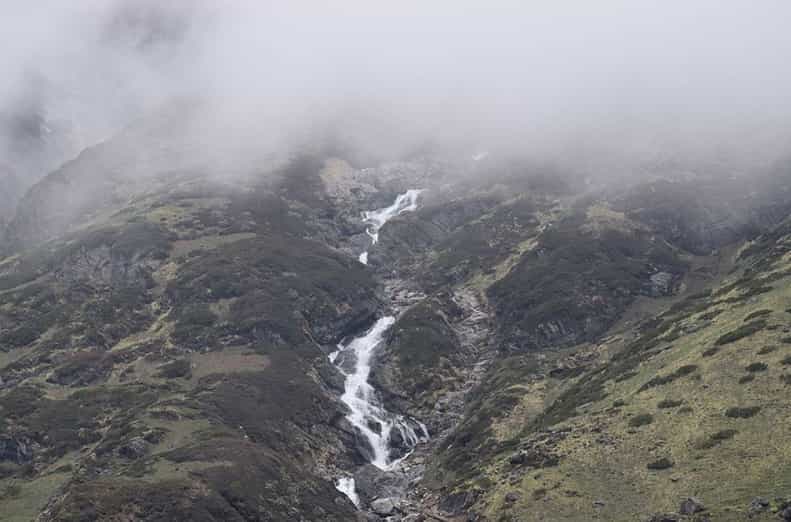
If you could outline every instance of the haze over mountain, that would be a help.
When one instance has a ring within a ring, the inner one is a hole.
[[[332,521],[791,520],[791,434],[786,421],[791,403],[791,217],[791,38],[787,3],[653,2],[411,1],[393,3],[106,0],[44,0],[3,10],[0,99],[0,519],[14,521]]]

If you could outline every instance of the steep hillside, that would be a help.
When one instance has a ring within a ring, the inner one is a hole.
[[[320,180],[323,162],[303,157],[242,187],[188,174],[161,179],[157,191],[144,190],[112,203],[92,196],[84,213],[62,216],[53,239],[16,252],[4,259],[0,271],[0,464],[2,472],[0,501],[5,520],[31,520],[44,508],[41,520],[286,520],[350,520],[355,508],[333,485],[335,468],[363,461],[337,396],[342,377],[325,356],[340,339],[369,325],[381,304],[372,272],[339,249],[364,228],[342,216],[354,214],[334,205]],[[67,172],[54,173],[33,190],[55,194]],[[41,215],[52,210],[35,207],[31,199],[19,215]],[[87,192],[85,182],[77,175],[70,190]],[[68,170],[81,173],[83,168],[78,159]]]
[[[515,355],[496,361],[474,395],[460,428],[444,444],[430,474],[435,485],[446,487],[445,500],[438,505],[448,513],[474,512],[488,520],[639,520],[660,513],[655,520],[676,520],[686,498],[693,497],[706,508],[692,518],[716,520],[774,519],[787,506],[791,478],[786,417],[791,406],[789,332],[789,224],[785,222],[771,232],[737,250],[725,249],[714,258],[689,257],[687,275],[679,281],[680,296],[646,302],[644,297],[630,306],[631,313],[595,341],[566,350]]]
[[[783,508],[791,480],[784,414],[791,400],[787,278],[791,272],[788,186],[779,176],[747,193],[736,179],[709,192],[710,180],[660,181],[592,192],[580,187],[573,176],[528,164],[420,158],[359,169],[323,150],[268,160],[228,173],[199,155],[164,112],[85,152],[32,187],[5,229],[0,268],[0,511],[7,520],[75,521],[106,520],[426,520],[633,520],[678,510],[681,500],[697,496],[712,520],[742,520],[749,509],[766,518]],[[390,322],[372,348],[368,379],[383,417],[354,424],[347,384],[357,365],[349,346],[386,317]],[[388,208],[406,189],[422,189],[408,212],[392,211],[374,235],[362,211]],[[397,425],[381,448],[370,442]],[[386,453],[379,467],[371,464],[377,448]]]

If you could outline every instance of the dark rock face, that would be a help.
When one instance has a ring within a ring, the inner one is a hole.
[[[467,510],[472,506],[477,498],[477,494],[472,491],[461,492],[453,493],[442,498],[438,506],[440,510],[450,516],[457,516],[466,514]]]
[[[13,438],[4,438],[0,438],[0,461],[8,461],[20,464],[31,461],[33,457],[33,453],[29,444],[21,440]]]
[[[505,347],[512,351],[536,350],[551,346],[568,345],[595,339],[610,327],[631,302],[639,295],[665,295],[671,291],[675,277],[686,271],[686,266],[666,244],[638,229],[628,232],[616,230],[592,231],[584,214],[579,213],[566,219],[544,232],[539,238],[537,246],[525,255],[507,275],[488,288],[488,296],[494,304],[500,331],[506,340]]]
[[[149,445],[146,440],[141,437],[136,437],[119,447],[118,454],[125,459],[134,460],[141,458],[147,453]]]

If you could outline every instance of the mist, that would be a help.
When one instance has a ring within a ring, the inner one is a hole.
[[[228,150],[235,158],[275,153],[331,135],[378,158],[392,159],[427,141],[455,154],[469,155],[481,150],[562,162],[588,170],[636,172],[646,165],[670,162],[739,174],[786,157],[791,129],[791,73],[786,63],[791,53],[791,35],[786,28],[791,6],[778,0],[755,3],[610,1],[606,3],[507,1],[401,1],[391,5],[353,0],[332,3],[316,2],[177,1],[165,4],[151,0],[80,1],[43,0],[30,5],[6,6],[0,25],[7,42],[2,54],[0,163],[32,179],[135,122],[179,100],[190,100],[200,107],[200,122],[186,132],[221,161]],[[45,133],[19,125],[27,120]]]

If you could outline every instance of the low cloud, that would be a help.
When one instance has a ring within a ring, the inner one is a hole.
[[[0,63],[5,81],[0,89],[0,109],[5,115],[0,162],[41,171],[177,99],[197,100],[206,111],[202,126],[195,130],[209,148],[241,150],[273,149],[332,133],[381,157],[395,156],[426,142],[469,151],[484,149],[567,162],[590,170],[634,169],[660,164],[692,165],[738,173],[787,155],[791,116],[791,74],[786,62],[791,53],[791,36],[786,27],[791,5],[773,0],[759,3],[611,1],[607,3],[510,1],[365,2],[357,0],[322,2],[175,1],[167,4],[150,0],[51,0],[6,8],[0,26],[7,41]],[[42,114],[46,126],[61,125],[67,136],[45,164],[27,161],[31,150],[19,146],[19,128],[9,129],[12,114]]]

